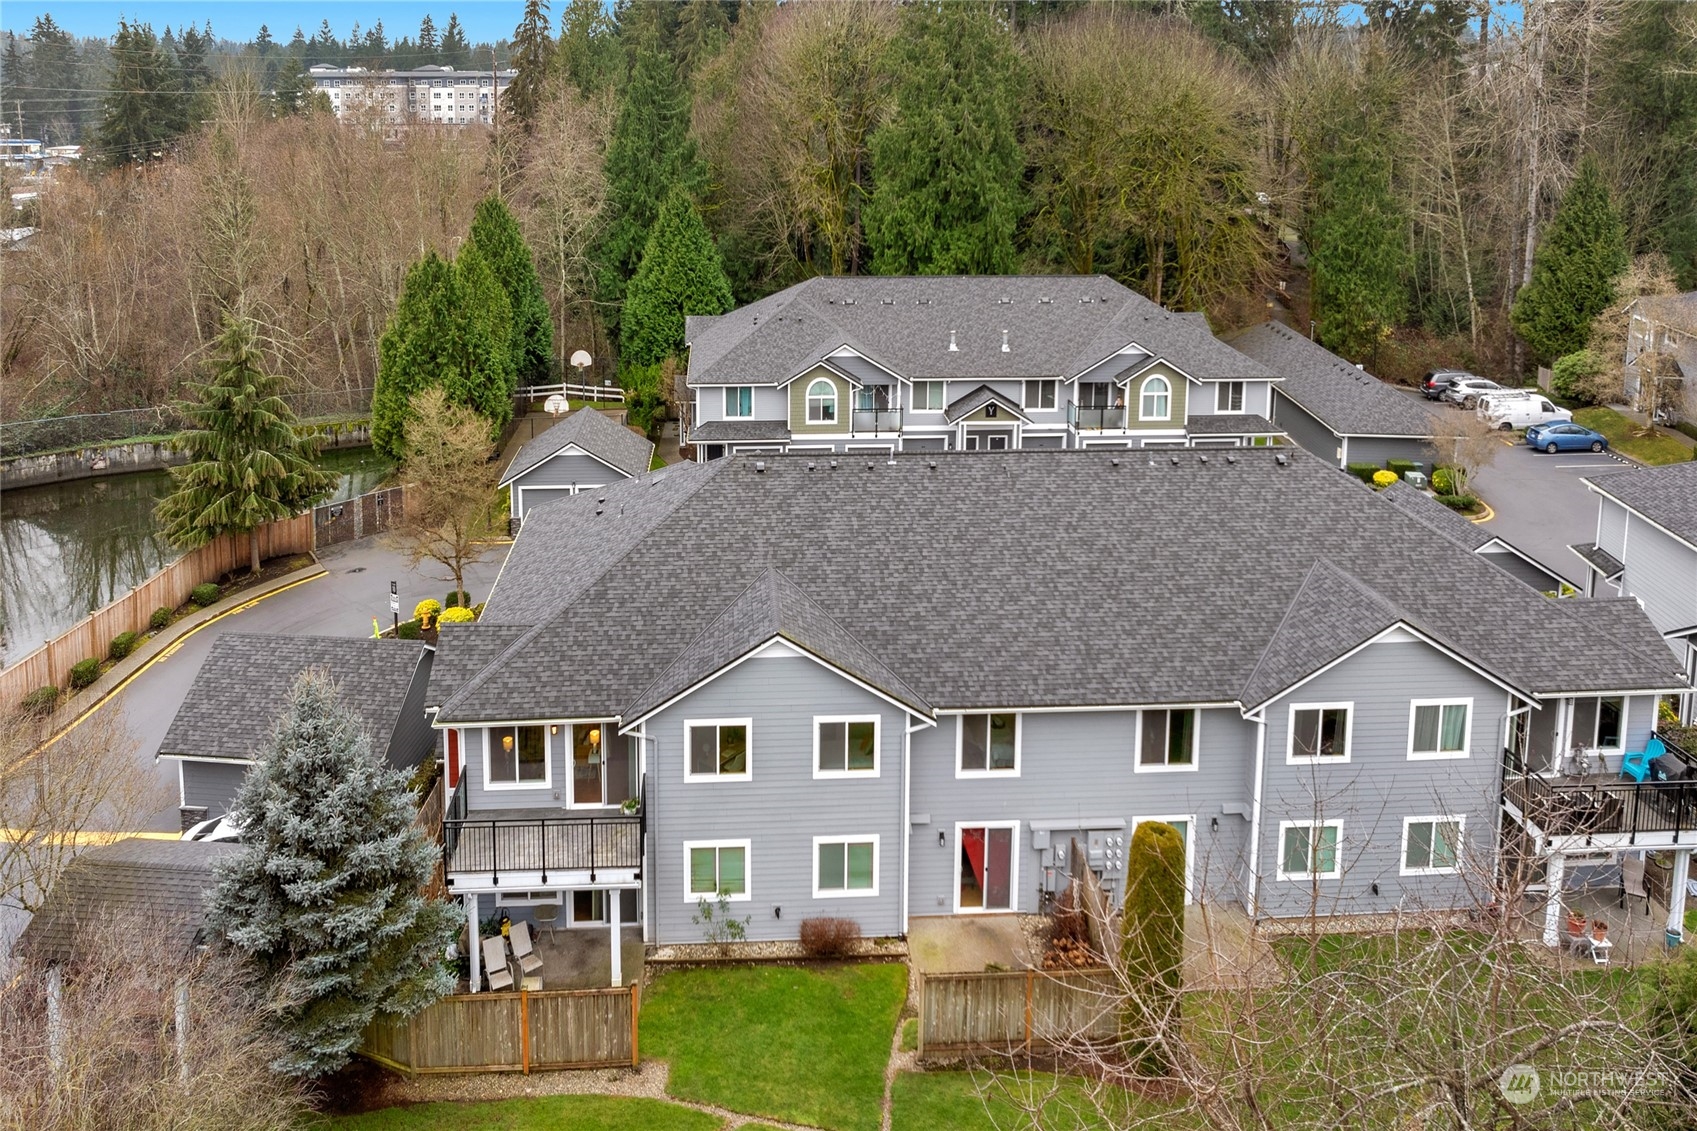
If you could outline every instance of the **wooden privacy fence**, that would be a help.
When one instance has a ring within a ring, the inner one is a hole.
[[[919,1055],[950,1052],[1052,1048],[1064,1042],[1113,1039],[1117,1032],[1117,984],[1110,970],[1030,971],[922,974],[919,989]]]
[[[407,1073],[476,1073],[637,1066],[639,991],[633,986],[615,989],[459,994],[436,1001],[409,1020],[379,1017],[365,1032],[361,1053],[373,1061]]]
[[[250,562],[249,534],[223,535],[168,565],[126,595],[93,612],[67,631],[0,672],[0,708],[10,707],[31,691],[47,685],[66,686],[71,667],[86,658],[106,658],[113,638],[125,632],[146,631],[151,614],[160,607],[176,608],[185,601],[194,587]],[[260,558],[265,559],[313,550],[313,518],[308,513],[258,528]]]

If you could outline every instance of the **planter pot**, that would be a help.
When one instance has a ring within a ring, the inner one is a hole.
[[[1571,936],[1578,936],[1585,933],[1587,922],[1585,916],[1570,914],[1567,920],[1567,933]]]
[[[1683,942],[1683,932],[1676,930],[1669,930],[1665,932],[1665,940],[1667,949],[1672,950],[1681,946]]]
[[[1600,942],[1606,939],[1608,926],[1606,922],[1601,920],[1594,920],[1591,924],[1592,935],[1595,940]]]

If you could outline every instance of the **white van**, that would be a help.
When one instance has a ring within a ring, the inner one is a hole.
[[[1515,396],[1494,395],[1481,403],[1475,411],[1495,428],[1505,431],[1530,428],[1535,425],[1561,421],[1572,421],[1571,411],[1556,406],[1544,395],[1535,391]]]

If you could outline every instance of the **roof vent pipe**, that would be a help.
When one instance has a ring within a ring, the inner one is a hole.
[[[950,352],[958,352],[958,346],[956,342],[956,331],[951,329],[948,350]]]
[[[755,473],[764,473],[766,469],[766,465],[764,461],[755,461],[754,466]]]
[[[1002,331],[1002,337],[1001,352],[1006,353],[1010,352],[1009,341],[1009,331],[1005,327]]]

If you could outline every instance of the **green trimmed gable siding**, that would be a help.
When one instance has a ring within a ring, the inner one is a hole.
[[[1136,431],[1184,430],[1187,416],[1188,380],[1164,364],[1157,363],[1145,372],[1132,379],[1126,387],[1126,429]],[[1168,381],[1170,388],[1170,413],[1166,420],[1141,420],[1140,415],[1144,383],[1153,376],[1161,376]]]
[[[845,379],[822,366],[807,372],[791,382],[789,389],[789,426],[793,436],[816,435],[840,435],[850,430],[850,414],[853,408],[851,387]],[[837,421],[830,424],[809,424],[807,417],[806,395],[808,387],[819,378],[830,380],[838,392]]]

